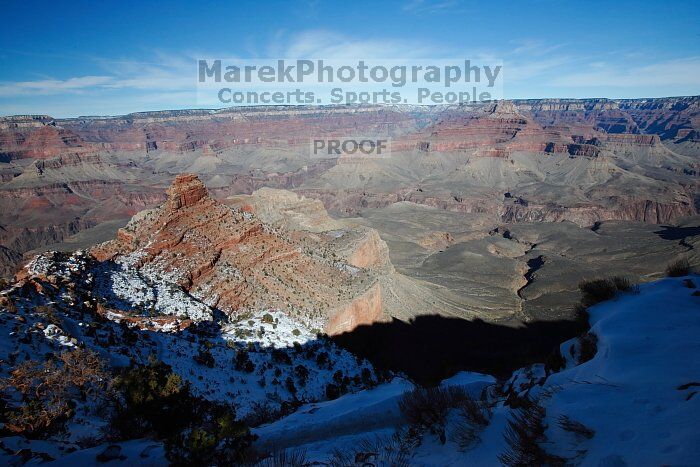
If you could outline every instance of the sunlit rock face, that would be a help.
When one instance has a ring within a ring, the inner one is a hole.
[[[261,309],[272,308],[284,310],[315,327],[332,333],[350,330],[359,324],[368,324],[382,317],[381,299],[375,273],[371,270],[370,251],[359,256],[363,263],[355,268],[354,262],[342,260],[334,249],[334,238],[290,230],[264,223],[254,213],[223,204],[210,198],[205,187],[196,175],[187,174],[177,176],[168,191],[168,200],[158,208],[137,214],[125,228],[119,230],[116,239],[92,248],[92,254],[100,261],[111,260],[121,262],[151,277],[164,277],[183,288],[186,292],[211,307],[232,316]],[[375,251],[381,241],[374,233]]]

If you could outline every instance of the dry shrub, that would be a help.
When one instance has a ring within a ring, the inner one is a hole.
[[[450,409],[457,407],[467,398],[469,397],[463,389],[458,387],[436,387],[426,388],[418,387],[403,394],[399,402],[399,409],[406,420],[411,426],[430,431],[435,434],[440,434],[445,424],[446,418]]]
[[[564,465],[566,460],[548,453],[541,445],[546,440],[545,435],[546,426],[545,421],[546,412],[539,402],[531,399],[525,399],[509,421],[505,431],[504,436],[508,449],[498,457],[505,466],[519,466]]]
[[[592,333],[587,333],[579,338],[579,356],[578,363],[580,364],[592,360],[595,356],[597,352],[597,346],[598,338],[596,334]]]
[[[574,304],[573,314],[574,312],[574,320],[581,326],[586,329],[588,329],[589,325],[590,316],[587,307],[580,303]]]
[[[409,467],[411,452],[418,444],[416,434],[411,430],[398,429],[390,436],[381,436],[369,437],[360,441],[354,449],[348,450],[334,449],[329,465],[333,467],[350,467],[383,465],[395,467]]]
[[[40,305],[35,307],[35,311],[36,313],[45,315],[45,319],[51,324],[61,327],[62,323],[56,311],[56,308],[52,305]]]
[[[691,272],[690,262],[686,258],[682,258],[672,262],[668,265],[666,269],[666,273],[668,277],[681,277],[689,275]]]
[[[7,312],[14,314],[18,312],[17,307],[13,298],[11,297],[5,297],[5,301],[2,305],[6,308]]]
[[[474,445],[480,441],[480,432],[489,424],[491,416],[491,410],[486,402],[472,399],[468,397],[460,401],[460,405],[458,414],[459,418],[454,428],[452,436],[454,441],[462,448],[467,448]]]
[[[306,453],[304,450],[298,450],[288,449],[286,450],[282,450],[274,451],[270,456],[255,464],[256,467],[301,467],[308,464]]]
[[[555,347],[546,359],[544,363],[546,375],[559,372],[566,367],[566,361],[561,352],[560,347]]]
[[[582,295],[581,302],[584,307],[588,307],[613,298],[621,292],[633,292],[636,287],[625,277],[616,276],[610,278],[589,280],[585,280],[579,283],[579,288]]]
[[[399,402],[399,407],[411,430],[416,433],[427,431],[438,436],[443,444],[446,440],[445,429],[447,417],[450,411],[454,409],[457,411],[457,420],[451,430],[450,437],[463,448],[476,444],[479,439],[479,434],[489,423],[491,415],[490,407],[483,401],[476,400],[466,391],[460,387],[434,387],[430,388],[417,388],[404,394]]]
[[[558,418],[558,423],[560,427],[564,430],[572,433],[580,437],[587,439],[592,439],[595,434],[595,431],[587,427],[583,424],[577,421],[576,421],[565,415],[563,415]]]
[[[112,380],[99,356],[89,350],[77,349],[59,354],[57,358],[41,363],[29,360],[20,364],[11,372],[9,377],[0,380],[0,391],[5,397],[6,409],[3,415],[4,429],[12,433],[28,436],[45,436],[56,431],[73,415],[74,398],[79,396],[82,400],[95,399],[104,396]],[[12,399],[13,395],[18,395],[21,402],[15,403]]]
[[[250,427],[255,427],[278,420],[284,415],[280,409],[268,403],[262,402],[253,402],[251,411],[247,416],[243,418],[243,422]]]

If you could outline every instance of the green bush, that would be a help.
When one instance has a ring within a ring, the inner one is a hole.
[[[209,401],[193,395],[188,384],[182,382],[180,376],[173,372],[170,366],[160,361],[151,360],[148,365],[134,366],[126,370],[118,378],[116,387],[120,392],[115,413],[111,425],[114,437],[121,439],[130,439],[147,436],[165,441],[166,456],[172,465],[229,465],[238,463],[245,459],[253,439],[246,425],[236,420],[234,407]]]
[[[187,384],[163,362],[152,360],[148,365],[131,367],[123,372],[116,380],[115,387],[120,392],[111,426],[115,437],[123,439],[144,436],[152,436],[163,439],[176,434],[185,428],[187,421],[187,413],[191,410],[190,401],[192,397]]]
[[[198,354],[193,357],[194,361],[201,365],[211,368],[215,367],[215,360],[209,348],[203,347],[199,347]]]
[[[197,405],[198,410],[190,426],[178,434],[165,441],[166,456],[170,463],[175,466],[210,465],[237,465],[248,458],[250,447],[254,438],[244,424],[235,420],[235,416],[232,408],[224,405],[205,402]]]

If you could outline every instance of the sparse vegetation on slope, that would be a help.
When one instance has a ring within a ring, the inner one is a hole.
[[[546,411],[539,401],[528,398],[522,401],[521,406],[513,413],[505,431],[504,435],[508,448],[504,453],[499,456],[499,460],[505,465],[514,467],[529,466],[556,466],[565,464],[565,460],[549,453],[542,446],[546,439],[545,432],[547,428],[545,420]]]
[[[683,258],[672,262],[667,266],[666,271],[666,275],[669,277],[679,277],[686,276],[690,274],[692,270],[689,262],[687,258]]]
[[[0,431],[31,437],[41,437],[50,435],[58,431],[74,415],[77,403],[96,404],[98,400],[104,400],[108,393],[111,377],[107,371],[104,363],[92,350],[76,349],[56,354],[51,354],[44,363],[33,360],[27,360],[19,364],[10,372],[10,376],[0,380],[0,392],[2,396],[2,412],[0,418],[3,426]]]
[[[426,431],[438,436],[443,445],[446,441],[446,434],[445,429],[448,416],[451,410],[457,411],[458,423],[451,435],[457,443],[464,447],[471,445],[478,440],[478,432],[487,425],[490,417],[490,410],[487,404],[482,401],[475,400],[465,389],[459,386],[449,386],[447,387],[431,387],[427,388],[417,387],[413,390],[405,393],[398,403],[399,409],[411,429],[418,433]]]
[[[585,280],[579,283],[579,289],[582,295],[581,300],[582,305],[586,307],[614,298],[618,293],[631,291],[635,288],[628,278],[617,276],[609,278],[601,279]]]
[[[166,456],[172,465],[224,465],[243,460],[247,457],[252,438],[247,427],[236,419],[235,408],[229,404],[208,401],[191,393],[190,388],[170,367],[154,358],[148,365],[135,366],[127,369],[117,378],[115,386],[119,391],[115,413],[110,423],[111,435],[117,439],[129,439],[142,435],[165,441]]]

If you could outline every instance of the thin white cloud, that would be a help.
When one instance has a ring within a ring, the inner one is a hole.
[[[319,29],[305,31],[292,35],[280,33],[276,36],[272,47],[268,51],[269,57],[282,58],[305,58],[348,59],[377,58],[432,58],[439,54],[444,54],[443,50],[433,44],[422,41],[400,40],[389,38],[356,39],[328,30]]]
[[[593,62],[587,71],[577,72],[559,73],[548,81],[549,85],[561,87],[626,87],[643,86],[652,88],[656,87],[677,86],[694,86],[700,89],[700,57],[688,57],[690,58],[671,60],[639,65],[626,66],[608,63],[602,66],[598,63]]]
[[[231,53],[191,52],[176,54],[150,50],[151,57],[146,60],[135,60],[128,57],[120,58],[84,57],[83,61],[91,61],[102,73],[98,75],[77,76],[64,79],[57,79],[49,77],[31,81],[0,82],[0,97],[7,98],[16,96],[78,94],[91,92],[98,94],[103,91],[118,90],[127,90],[156,93],[191,92],[195,96],[196,60],[200,58],[233,58]],[[274,35],[264,55],[275,58],[364,59],[432,59],[464,57],[485,62],[498,59],[487,50],[467,55],[462,52],[424,41],[383,38],[358,39],[327,30],[316,29],[293,33],[281,30]]]
[[[4,82],[0,83],[0,96],[7,97],[30,94],[43,95],[84,91],[88,89],[93,89],[101,87],[108,87],[114,84],[114,78],[109,76],[84,76],[80,77],[75,77],[63,80],[48,79],[33,81],[9,82]]]
[[[513,55],[525,55],[530,57],[545,56],[549,56],[554,52],[566,46],[566,43],[550,44],[538,39],[524,39],[522,40],[510,42],[516,47],[507,53]]]
[[[456,0],[435,1],[417,0],[412,0],[403,5],[402,9],[403,11],[415,14],[424,14],[443,13],[451,10],[460,5],[460,2]]]
[[[144,61],[125,59],[108,59],[97,57],[90,59],[103,74],[97,75],[78,76],[65,79],[44,78],[31,81],[0,82],[0,97],[7,97],[33,95],[45,95],[78,94],[108,90],[127,89],[160,92],[194,90],[195,58],[165,54],[158,52],[153,52],[153,60]]]

